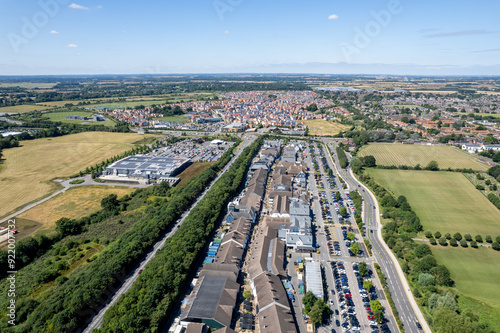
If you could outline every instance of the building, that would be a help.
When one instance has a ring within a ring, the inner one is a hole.
[[[107,119],[101,115],[96,114],[95,113],[92,117],[94,121],[104,121]]]
[[[121,177],[125,177],[137,179],[151,179],[155,180],[164,177],[170,177],[179,173],[192,163],[188,158],[175,158],[157,157],[142,155],[136,155],[134,156],[129,156],[113,163],[105,169],[104,175],[112,175]]]
[[[230,124],[225,126],[220,130],[223,132],[242,132],[246,130],[247,129],[247,125],[242,123],[232,123]]]
[[[322,278],[321,267],[320,263],[315,261],[309,261],[311,262],[306,262],[305,267],[305,280],[307,291],[311,291],[317,298],[323,298],[324,295]]]

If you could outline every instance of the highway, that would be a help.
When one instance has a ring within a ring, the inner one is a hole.
[[[199,195],[197,199],[181,216],[153,247],[130,274],[125,279],[121,284],[108,299],[106,303],[96,312],[88,322],[79,332],[89,333],[96,329],[101,327],[104,316],[107,310],[115,304],[121,296],[127,292],[132,286],[139,276],[139,271],[145,269],[147,264],[154,258],[158,250],[160,250],[164,245],[167,239],[171,237],[196,205],[200,202],[213,185],[229,168],[232,164],[240,155],[244,149],[252,143],[256,138],[256,136],[245,136],[243,142],[238,149],[233,157],[204,191]]]
[[[400,317],[402,321],[405,332],[412,333],[424,332],[432,333],[414,299],[407,282],[397,260],[393,254],[382,239],[380,219],[380,213],[378,203],[372,192],[355,178],[350,168],[342,169],[339,163],[338,158],[335,152],[335,141],[326,139],[322,141],[329,146],[332,152],[337,172],[346,182],[351,189],[357,189],[363,199],[364,207],[364,220],[367,231],[367,236],[373,248],[373,252],[375,259],[379,264],[386,278],[388,286]],[[422,330],[417,328],[417,321],[421,324]]]

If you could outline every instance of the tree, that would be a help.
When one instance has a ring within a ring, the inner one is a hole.
[[[431,245],[437,245],[437,242],[435,238],[431,238],[429,241]]]
[[[437,239],[440,239],[441,237],[441,233],[438,231],[434,233],[434,237]]]
[[[433,171],[438,171],[439,169],[439,167],[437,161],[433,161],[435,160],[432,161],[431,160],[425,168],[426,170]]]
[[[465,234],[464,237],[465,240],[470,242],[471,240],[472,242],[472,236],[469,234]]]
[[[453,237],[455,239],[458,241],[460,241],[462,239],[462,235],[458,232],[454,234]]]
[[[56,222],[56,229],[57,233],[61,236],[61,238],[69,235],[73,235],[77,234],[81,232],[81,225],[75,220],[66,218],[62,218],[57,221]]]
[[[450,239],[450,245],[454,247],[458,246],[457,240],[455,238],[451,238],[453,239]]]
[[[252,296],[252,294],[250,290],[245,290],[243,293],[243,297],[246,299],[250,299]]]
[[[474,326],[469,318],[463,315],[460,315],[448,307],[437,307],[435,311],[433,311],[433,327],[436,332],[443,333],[451,333],[455,332],[466,333],[475,333],[475,329]]]
[[[468,242],[464,239],[463,238],[460,242],[460,245],[465,248],[468,247]]]
[[[488,234],[485,238],[485,241],[489,243],[492,243],[493,241],[491,236],[489,235]]]
[[[363,284],[363,288],[369,292],[372,288],[373,287],[373,283],[372,282],[368,280],[364,280]]]
[[[500,251],[500,243],[496,241],[492,243],[492,248],[497,251]]]
[[[496,238],[496,242],[500,243],[500,236],[497,236]]]
[[[352,242],[354,243],[351,243],[350,249],[353,254],[356,255],[361,251],[359,244],[356,242]]]
[[[445,246],[447,245],[447,241],[445,237],[440,237],[442,238],[439,238],[438,242],[440,245]]]
[[[477,248],[478,247],[477,242],[473,240],[472,242],[471,240],[470,246],[474,248]]]
[[[117,195],[115,194],[110,194],[101,200],[101,207],[105,210],[109,211],[113,211],[116,210],[119,205],[119,201],[117,199]]]
[[[381,202],[382,206],[387,207],[395,207],[397,203],[393,196],[388,193],[386,194],[385,194]]]
[[[345,207],[341,207],[339,211],[339,213],[344,219],[347,215],[347,209]]]
[[[418,276],[418,281],[421,286],[423,286],[434,285],[436,281],[436,277],[434,275],[426,273],[420,273]]]
[[[437,265],[439,266],[433,267],[430,271],[430,273],[434,275],[436,278],[436,282],[440,285],[450,286],[453,285],[453,280],[451,279],[451,275],[449,271],[446,266],[442,265]]]
[[[355,234],[352,232],[347,232],[347,233],[346,237],[350,240],[353,241],[351,240],[355,239]]]
[[[452,238],[451,233],[446,233],[444,237],[448,240],[450,240]]]
[[[427,255],[431,255],[432,253],[431,249],[430,248],[427,244],[421,244],[417,246],[414,251],[416,256],[419,258],[422,258]]]
[[[366,276],[368,275],[368,271],[367,264],[364,262],[363,262],[359,264],[358,267],[359,274],[362,276]]]
[[[363,166],[366,167],[376,167],[376,161],[375,157],[371,155],[368,155],[363,158]]]
[[[475,238],[476,242],[481,243],[483,242],[482,236],[480,235],[476,235]]]
[[[429,239],[432,238],[433,238],[432,232],[431,231],[427,231],[426,233],[425,231],[425,237]]]
[[[335,198],[338,202],[341,198],[341,196],[340,192],[337,191],[335,194]]]
[[[304,305],[304,313],[308,315],[317,298],[316,297],[311,291],[308,291],[304,296],[302,300],[302,301]]]

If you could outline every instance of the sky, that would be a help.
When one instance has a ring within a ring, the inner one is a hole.
[[[314,73],[339,74],[453,75],[500,75],[500,0],[467,1],[435,0],[358,0],[354,1],[322,0],[220,0],[164,1],[70,0],[43,0],[33,1],[3,0],[0,4],[0,75],[121,74],[232,73]]]

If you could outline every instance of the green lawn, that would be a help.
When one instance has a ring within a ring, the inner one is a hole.
[[[446,247],[438,246],[432,246],[432,251],[438,262],[443,264],[450,270],[452,277],[455,281],[457,289],[465,295],[478,301],[487,303],[497,309],[497,318],[500,322],[500,290],[499,286],[500,266],[500,253],[491,249],[480,247],[478,249],[457,247],[455,248],[448,246]]]
[[[77,124],[100,125],[104,125],[110,127],[114,127],[116,123],[108,119],[105,121],[96,122],[92,120],[76,120],[66,119],[66,117],[72,115],[77,116],[81,116],[92,117],[92,115],[96,113],[93,112],[81,111],[67,111],[63,112],[50,112],[43,115],[51,119],[49,120],[55,121],[59,121],[64,123],[73,124]]]
[[[438,162],[439,168],[444,169],[448,168],[457,169],[470,168],[474,170],[485,171],[490,167],[478,161],[477,157],[471,155],[455,147],[443,145],[434,145],[430,146],[426,145],[390,144],[369,144],[361,148],[358,154],[359,157],[369,155],[373,155],[376,159],[378,165],[391,166],[391,165],[400,166],[400,165],[415,166],[419,163],[423,169],[430,161],[434,160]]]
[[[416,107],[419,105],[411,104],[394,104],[390,105],[384,105],[387,107],[392,107],[409,108]]]
[[[165,104],[167,99],[165,98],[166,99],[156,100],[143,100],[131,101],[121,102],[109,103],[93,104],[92,107],[102,107],[110,109],[130,108],[134,108],[137,106],[144,105],[142,106],[160,105]]]
[[[489,234],[494,237],[500,234],[500,211],[471,184],[461,173],[449,172],[416,171],[398,170],[370,169],[366,171],[381,185],[397,196],[404,195],[420,219],[425,231],[429,230],[433,232],[439,231],[443,234],[448,232],[453,234],[459,232],[463,234],[468,233],[474,236],[478,234],[484,237]]]
[[[189,122],[190,120],[184,117],[180,116],[173,116],[169,117],[165,117],[155,118],[153,120],[167,121],[176,122]]]

